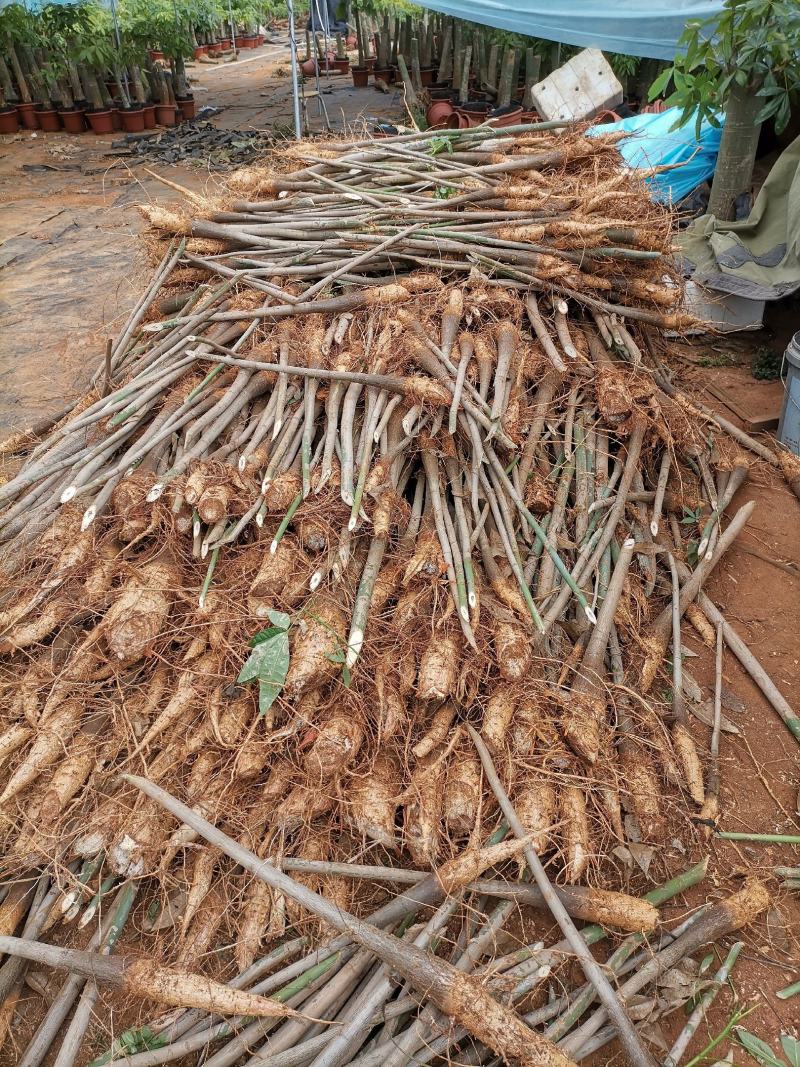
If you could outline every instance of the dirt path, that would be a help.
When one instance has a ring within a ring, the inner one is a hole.
[[[135,205],[150,199],[171,200],[179,197],[145,172],[146,159],[117,159],[110,155],[112,141],[122,135],[104,137],[24,132],[0,140],[0,433],[55,410],[79,393],[102,358],[106,338],[114,334],[142,290],[150,267],[138,236],[143,223]],[[212,121],[224,129],[291,131],[292,105],[288,77],[288,48],[284,44],[268,45],[232,63],[213,66],[198,64],[189,66],[198,107],[210,105],[222,110]],[[322,98],[333,130],[371,120],[394,120],[401,114],[398,94],[381,95],[371,88],[354,90],[350,76],[333,75],[321,79]],[[199,192],[215,183],[200,159],[197,165],[153,165],[151,169]],[[305,101],[310,130],[323,131],[323,120],[315,97]],[[306,95],[315,92],[313,82],[307,82]]]

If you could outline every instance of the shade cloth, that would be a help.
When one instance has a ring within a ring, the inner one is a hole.
[[[424,7],[477,23],[555,42],[651,58],[671,60],[677,51],[677,42],[688,20],[709,18],[718,14],[724,6],[720,0],[604,0],[513,0],[509,4],[497,0],[423,0]]]

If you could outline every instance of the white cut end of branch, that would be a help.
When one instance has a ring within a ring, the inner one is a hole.
[[[470,607],[474,609],[477,605],[477,598],[475,592],[471,591],[468,595],[468,603]]]
[[[353,628],[350,634],[346,656],[346,667],[352,668],[359,656],[363,645],[364,635],[364,631],[358,628]]]
[[[239,471],[242,472],[244,471],[246,466],[248,457],[246,454],[242,454],[239,458],[237,466]]]
[[[60,503],[64,504],[70,501],[76,495],[77,489],[74,485],[69,485],[62,493],[60,499]]]
[[[588,621],[591,625],[595,625],[597,621],[597,618],[592,608],[587,605],[584,609],[585,614]]]
[[[277,551],[279,542],[273,539],[270,545],[270,554],[275,555]]]
[[[165,486],[163,483],[156,483],[147,495],[146,500],[150,503],[157,501],[163,493]]]
[[[350,532],[354,531],[357,525],[358,520],[358,516],[351,516],[348,522],[348,531]]]
[[[92,504],[84,513],[81,524],[81,532],[84,532],[93,522],[96,516],[96,507]]]
[[[321,583],[323,575],[321,571],[317,570],[312,576],[309,583],[309,587],[312,592],[316,590]]]
[[[658,535],[659,527],[659,523],[651,520],[650,525],[650,529],[651,535],[654,539]]]

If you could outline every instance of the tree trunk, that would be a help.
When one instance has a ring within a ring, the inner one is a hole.
[[[764,103],[763,99],[755,95],[756,89],[734,85],[728,98],[725,122],[707,212],[722,220],[732,220],[734,216],[734,205],[738,196],[750,188],[760,129],[755,120]]]
[[[10,73],[3,57],[0,55],[0,83],[2,85],[4,96],[9,102],[13,102],[17,100],[18,96],[14,88]]]
[[[80,79],[76,63],[69,58],[66,63],[67,71],[71,87],[71,91],[75,101],[85,100],[85,91]]]
[[[13,44],[9,41],[7,45],[7,52],[16,80],[20,98],[23,103],[31,103],[32,99],[19,59]]]

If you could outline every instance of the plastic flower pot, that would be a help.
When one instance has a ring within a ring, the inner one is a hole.
[[[36,114],[40,129],[46,132],[58,132],[61,128],[60,120],[56,109],[48,108],[37,109]]]
[[[194,96],[190,95],[182,98],[178,98],[178,104],[181,110],[184,120],[190,120],[194,119],[196,112],[196,104]]]
[[[453,104],[448,100],[440,99],[432,102],[428,107],[426,113],[426,117],[429,127],[434,128],[444,128],[454,112]]]
[[[111,134],[114,130],[112,110],[102,110],[100,111],[90,111],[86,112],[86,116],[93,134],[98,135]]]
[[[307,77],[313,77],[317,70],[317,62],[315,58],[311,57],[303,62],[300,67],[302,74]]]
[[[366,66],[362,67],[354,66],[350,68],[352,75],[354,87],[361,88],[368,86],[369,76],[369,70]]]
[[[511,104],[503,107],[494,109],[490,114],[488,120],[490,125],[497,127],[503,127],[517,124],[520,120],[520,116],[522,112],[521,104],[512,102]]]
[[[71,134],[82,134],[86,129],[86,124],[83,109],[77,107],[69,110],[59,110],[58,114],[65,131]]]
[[[224,38],[217,42],[219,46],[222,51],[228,51],[231,47],[231,42],[230,38]]]
[[[387,85],[393,83],[393,68],[389,67],[385,68],[380,68],[374,67],[372,72],[375,79],[382,79]]]
[[[11,106],[0,109],[0,135],[5,134],[14,134],[18,132],[19,128],[19,120],[16,107]]]
[[[333,58],[331,65],[333,70],[339,73],[345,74],[349,72],[350,66],[350,62],[348,58],[341,59],[337,58]]]
[[[121,113],[122,109],[115,105],[111,108],[112,126],[114,131],[121,131],[123,128],[122,114]]]
[[[432,101],[443,100],[454,101],[455,95],[452,89],[448,86],[438,86],[429,88],[429,96]]]
[[[466,122],[465,126],[460,124],[458,128],[470,128],[479,125],[486,120],[489,109],[488,104],[482,101],[474,101],[462,105],[458,105],[453,109],[457,115]]]
[[[121,117],[123,130],[127,133],[131,133],[142,132],[145,128],[145,116],[143,107],[124,110],[119,113]]]
[[[434,82],[436,70],[437,69],[432,66],[420,68],[420,77],[422,85],[425,87],[431,86]]]
[[[366,61],[366,66],[367,70],[371,72],[374,71],[375,66],[376,62],[376,57],[368,57]]]
[[[264,45],[265,40],[265,36],[261,34],[258,34],[256,40],[256,47],[260,47]]]
[[[155,105],[147,105],[143,108],[144,120],[144,129],[153,129],[157,126],[155,114],[156,109]]]
[[[34,130],[39,128],[38,120],[35,109],[36,105],[33,103],[19,103],[16,106],[20,123],[26,129]]]
[[[208,51],[206,46],[199,46],[193,49],[193,53],[194,59],[197,60]]]
[[[175,105],[168,104],[168,105],[159,104],[155,106],[155,112],[156,124],[164,126],[171,127],[176,125],[176,115],[177,109]]]
[[[159,50],[151,49],[149,52],[150,58],[154,61],[164,61],[165,57],[164,53]]]
[[[110,79],[105,82],[107,90],[110,96],[114,99],[118,98],[120,96],[120,92],[118,84],[114,80],[110,80]]]

